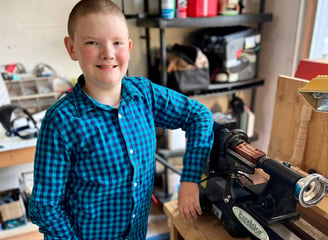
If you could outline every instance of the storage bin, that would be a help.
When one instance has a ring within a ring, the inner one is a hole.
[[[243,26],[237,26],[233,27],[228,27],[210,28],[197,31],[194,35],[195,41],[208,58],[210,67],[211,83],[219,82],[230,82],[242,80],[247,80],[256,77],[257,69],[257,52],[260,48],[261,38],[260,32],[254,28]]]
[[[188,8],[187,6],[188,17],[210,17],[217,16],[218,10],[218,0],[188,0]]]
[[[23,225],[25,225],[27,222],[25,207],[18,188],[15,188],[0,192],[0,224],[2,225],[2,229],[10,229]]]
[[[13,104],[17,104],[27,110],[32,114],[39,112],[46,109],[50,106],[57,101],[58,93],[55,92],[54,87],[53,81],[55,80],[51,77],[31,77],[29,78],[22,78],[19,80],[5,80],[5,82],[12,105]]]

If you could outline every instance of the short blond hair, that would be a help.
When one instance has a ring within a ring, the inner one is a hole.
[[[114,14],[120,16],[126,21],[125,17],[122,11],[113,1],[109,0],[81,0],[74,6],[69,15],[67,29],[69,35],[73,40],[74,38],[75,28],[76,22],[79,18],[89,14],[96,13],[107,13]]]

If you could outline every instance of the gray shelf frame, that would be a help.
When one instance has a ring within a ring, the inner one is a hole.
[[[205,28],[226,27],[230,27],[244,25],[256,25],[258,30],[261,32],[263,23],[272,21],[273,17],[272,13],[265,13],[265,4],[266,0],[260,0],[258,13],[254,14],[241,14],[234,16],[225,16],[221,15],[214,17],[192,18],[188,17],[184,18],[165,19],[157,17],[147,17],[149,6],[148,0],[144,0],[144,6],[145,14],[139,16],[136,20],[136,26],[145,28],[145,35],[141,37],[144,38],[146,42],[147,57],[148,71],[149,71],[151,64],[151,54],[150,29],[159,29],[160,51],[161,56],[160,61],[160,65],[161,69],[166,69],[167,54],[166,47],[165,30],[169,28]],[[228,95],[234,94],[239,91],[251,89],[251,99],[250,108],[253,112],[254,109],[256,92],[256,88],[264,85],[264,79],[257,77],[256,78],[242,81],[213,84],[210,84],[209,88],[196,93],[186,94],[191,97],[218,95]],[[173,152],[166,149],[166,151],[159,151],[155,159],[164,165],[165,184],[164,195],[161,200],[164,202],[169,198],[167,186],[167,171],[169,169],[174,171],[168,163],[168,158],[173,156],[171,156]],[[167,75],[166,71],[161,71],[161,84],[165,86],[167,85]],[[181,155],[181,152],[179,152],[172,155]],[[164,139],[166,134],[164,133]]]
[[[261,13],[257,14],[242,14],[234,16],[218,16],[214,17],[192,18],[191,17],[185,18],[176,18],[172,19],[154,18],[137,18],[137,26],[147,28],[157,28],[161,29],[170,28],[200,28],[221,27],[225,27],[242,25],[249,24],[257,24],[272,21],[273,17],[272,13]]]
[[[161,69],[166,69],[167,54],[166,45],[165,30],[169,28],[204,28],[225,27],[245,25],[256,24],[260,31],[263,23],[272,21],[273,17],[272,13],[263,13],[264,9],[264,0],[261,0],[260,12],[256,14],[241,14],[233,16],[225,16],[221,15],[214,17],[192,18],[191,17],[183,18],[166,19],[155,17],[143,17],[137,18],[136,22],[136,26],[145,28],[145,36],[143,37],[146,41],[147,55],[147,64],[149,69],[151,65],[150,46],[150,34],[149,30],[153,28],[159,30],[160,48],[160,56],[161,54],[160,63]],[[165,86],[167,85],[167,73],[164,71],[160,71],[160,83]],[[251,104],[251,110],[253,107]]]

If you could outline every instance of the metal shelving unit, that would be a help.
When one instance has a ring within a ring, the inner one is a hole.
[[[192,18],[188,17],[184,18],[165,19],[157,17],[148,17],[148,0],[144,0],[144,6],[145,14],[140,15],[136,21],[137,26],[140,27],[145,28],[145,35],[141,37],[144,38],[146,43],[148,71],[149,74],[152,60],[151,52],[150,29],[158,29],[160,42],[160,68],[162,71],[160,73],[160,84],[167,86],[167,73],[163,69],[166,69],[167,56],[165,30],[172,28],[204,28],[225,27],[229,27],[245,25],[255,25],[261,33],[263,23],[272,21],[273,17],[272,13],[265,13],[265,0],[260,0],[258,13],[250,14],[241,14],[234,16],[225,16],[221,15],[214,17]],[[195,92],[185,93],[191,97],[204,96],[231,95],[243,90],[252,90],[250,108],[253,111],[255,102],[256,88],[264,85],[264,78],[255,77],[254,79],[234,82],[211,84],[208,89]],[[174,167],[169,164],[167,160],[173,156],[175,157],[183,155],[183,151],[176,151],[176,152],[165,149],[159,149],[156,159],[164,165],[164,172],[166,176],[168,169],[175,171]],[[160,197],[164,201],[168,199],[167,184],[167,175],[165,178],[165,184],[164,195]]]
[[[166,45],[165,30],[169,28],[200,28],[223,27],[246,25],[255,24],[260,31],[263,23],[272,21],[273,17],[272,13],[264,13],[264,0],[261,0],[260,5],[259,14],[241,14],[234,16],[218,16],[214,17],[194,18],[182,18],[166,19],[155,17],[141,17],[136,19],[137,26],[145,28],[145,37],[147,52],[147,63],[149,68],[151,64],[150,47],[150,37],[149,30],[152,28],[159,30],[160,48],[160,63],[161,69],[166,69],[167,54],[166,49]],[[167,75],[165,71],[161,71],[161,84],[165,86],[167,82]],[[148,1],[144,1],[145,6],[144,7],[146,11],[148,8]]]

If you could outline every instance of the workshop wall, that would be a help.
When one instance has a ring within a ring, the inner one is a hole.
[[[298,24],[301,24],[300,20],[304,19],[303,13],[304,9],[302,8],[306,1],[292,0],[287,1],[283,0],[276,0],[272,1],[266,1],[266,12],[270,12],[273,13],[273,21],[263,25],[263,40],[259,64],[259,76],[263,76],[265,79],[265,86],[258,89],[256,98],[255,111],[256,120],[255,123],[255,129],[260,135],[260,139],[253,145],[266,152],[268,151],[273,115],[276,90],[278,78],[280,74],[288,76],[293,76],[298,63],[298,53],[300,50],[297,43],[302,42],[301,35],[298,31]]]
[[[41,62],[47,63],[54,68],[62,75],[68,78],[75,78],[81,73],[77,62],[73,62],[69,57],[64,46],[64,38],[67,34],[66,28],[67,20],[70,10],[79,0],[69,0],[63,1],[59,4],[51,0],[30,0],[32,1],[16,0],[8,1],[0,0],[0,12],[2,21],[0,21],[0,32],[1,36],[0,41],[0,66],[10,63],[22,63],[25,67],[27,71],[32,71],[35,65]],[[141,38],[144,34],[144,29],[135,27],[135,19],[128,20],[130,35],[133,40],[133,45],[129,71],[129,75],[146,75],[146,63],[145,42]],[[143,0],[124,1],[124,9],[127,14],[136,14],[143,11]],[[176,42],[181,42],[179,35],[183,40],[184,32],[179,29],[168,34],[168,44]],[[158,47],[158,34],[152,30],[152,39],[155,44],[153,46]],[[157,11],[158,4],[152,2],[150,12]],[[117,0],[115,2],[121,7],[123,1]]]
[[[19,0],[8,1],[0,0],[0,12],[1,16],[0,27],[0,32],[1,36],[0,41],[0,65],[11,63],[22,63],[25,67],[27,71],[32,71],[35,65],[41,62],[47,63],[54,67],[60,73],[72,77],[78,73],[77,65],[71,61],[65,51],[63,39],[66,34],[66,23],[68,14],[70,9],[76,1],[71,0],[58,2],[47,0],[33,0],[29,1]]]

